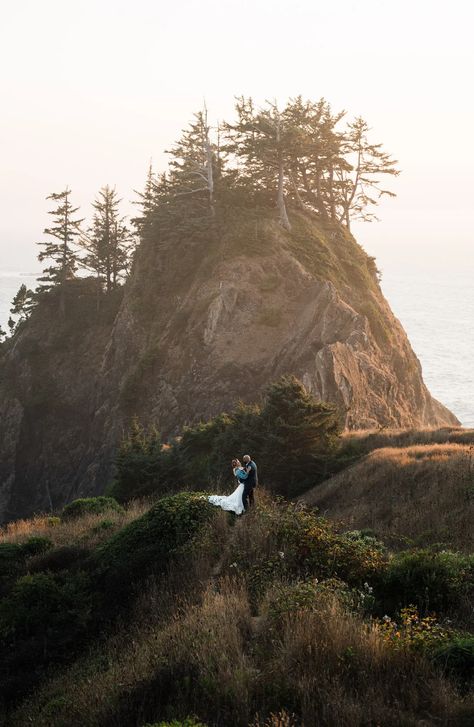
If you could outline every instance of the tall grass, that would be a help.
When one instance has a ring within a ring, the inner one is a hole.
[[[80,542],[89,546],[94,547],[107,538],[115,531],[119,530],[142,515],[150,508],[150,502],[146,500],[131,500],[123,513],[111,510],[100,514],[88,513],[73,519],[63,520],[59,517],[40,514],[28,519],[16,520],[0,528],[0,542],[20,543],[37,536],[49,538],[55,546],[69,545]],[[99,527],[106,520],[108,527]]]
[[[317,506],[322,513],[343,521],[348,528],[371,528],[381,537],[395,546],[411,541],[418,545],[443,543],[471,553],[474,547],[474,446],[469,444],[445,443],[378,448],[371,452],[362,460],[309,491],[301,499],[308,504]]]
[[[246,590],[247,574],[234,568],[234,560],[247,563],[273,557],[282,542],[275,535],[275,519],[281,515],[283,530],[300,527],[299,511],[271,501],[265,493],[258,489],[258,506],[236,522],[223,511],[205,527],[191,548],[179,554],[165,574],[146,583],[132,613],[117,628],[116,632],[63,672],[49,680],[9,718],[12,727],[33,724],[37,727],[140,727],[148,722],[185,718],[190,713],[211,727],[297,727],[348,727],[416,725],[468,725],[474,709],[473,699],[461,697],[454,686],[420,655],[403,648],[393,649],[375,623],[350,610],[340,595],[329,588],[307,606],[302,601],[289,601],[285,610],[271,608],[274,593],[286,588],[289,581],[279,581],[279,574],[267,581],[263,572],[264,593],[255,601]]]

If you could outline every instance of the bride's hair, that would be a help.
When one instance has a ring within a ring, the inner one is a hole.
[[[240,467],[241,465],[240,461],[237,459],[233,459],[232,462],[232,466],[235,467]]]

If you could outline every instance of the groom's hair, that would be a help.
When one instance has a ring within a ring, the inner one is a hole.
[[[243,458],[244,461],[251,461],[251,456],[247,454],[248,455],[244,455]]]

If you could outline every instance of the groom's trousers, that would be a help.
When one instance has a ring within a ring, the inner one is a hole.
[[[254,485],[251,483],[244,483],[244,487],[242,495],[242,500],[244,509],[247,510],[249,506],[254,505]]]

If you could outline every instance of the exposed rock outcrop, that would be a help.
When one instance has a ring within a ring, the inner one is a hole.
[[[11,341],[4,345],[0,373],[0,516],[3,520],[62,505],[78,495],[101,493],[111,476],[114,448],[132,414],[157,423],[166,435],[188,422],[206,418],[232,406],[238,399],[257,401],[264,387],[284,373],[294,373],[317,398],[338,403],[347,428],[429,426],[459,423],[455,416],[431,396],[422,380],[421,366],[399,321],[394,316],[380,290],[374,262],[345,230],[322,226],[314,216],[299,213],[292,216],[292,233],[286,233],[270,218],[259,220],[258,227],[242,221],[235,235],[232,228],[214,234],[212,246],[183,238],[180,244],[149,240],[140,247],[133,274],[120,299],[109,300],[97,310],[97,291],[91,279],[72,284],[66,320],[58,320],[54,298],[40,305]]]

